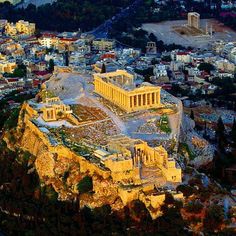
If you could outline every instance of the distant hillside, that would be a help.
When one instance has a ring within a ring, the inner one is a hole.
[[[30,3],[26,9],[20,8],[17,9],[12,5],[8,3],[0,3],[0,18],[4,18],[14,22],[20,19],[28,20],[36,23],[38,28],[44,30],[67,31],[77,30],[80,28],[85,31],[90,30],[103,22],[107,19],[111,17],[123,7],[128,5],[134,1],[130,0],[87,0],[59,0],[51,4],[47,4],[37,7]]]
[[[21,0],[0,0],[0,3],[3,3],[7,1],[14,5],[17,4],[21,2]]]
[[[42,4],[52,3],[58,0],[23,0],[25,1],[18,0],[14,0],[20,2],[22,2],[16,6],[19,8],[26,8],[29,4],[33,4],[38,7],[39,6],[44,5]]]

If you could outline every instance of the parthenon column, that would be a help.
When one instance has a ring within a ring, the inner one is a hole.
[[[157,98],[156,100],[157,95],[158,94],[154,93],[154,104],[157,104]]]
[[[108,86],[107,88],[107,95],[109,99],[110,97],[110,90]]]
[[[144,105],[146,108],[147,104],[147,97],[146,93],[142,96],[144,96]]]
[[[160,94],[160,90],[157,94],[158,105],[159,103],[159,106],[161,102],[160,99],[161,101]]]
[[[110,99],[111,95],[110,97],[111,91],[110,87],[108,87],[108,88],[108,96]]]
[[[116,99],[119,104],[119,93],[116,89]]]
[[[108,89],[106,85],[105,87],[105,93],[107,97],[108,95]]]
[[[143,107],[143,94],[139,95],[141,96],[141,107]]]

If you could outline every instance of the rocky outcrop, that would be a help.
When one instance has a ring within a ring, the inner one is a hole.
[[[124,206],[137,199],[143,201],[153,218],[155,218],[160,215],[158,210],[163,203],[166,194],[164,194],[158,198],[153,195],[142,197],[143,192],[145,188],[141,185],[129,185],[121,186],[117,180],[116,182],[109,169],[102,168],[75,153],[65,146],[61,144],[56,145],[52,143],[48,135],[48,130],[44,128],[38,127],[34,124],[33,119],[36,115],[33,109],[28,104],[24,104],[20,113],[18,124],[14,137],[18,141],[12,142],[11,141],[6,134],[5,139],[7,144],[13,148],[30,152],[35,158],[34,165],[42,184],[54,186],[53,187],[58,194],[58,200],[73,200],[78,197],[78,193],[77,186],[81,179],[88,175],[92,177],[93,187],[93,191],[90,193],[80,195],[80,206],[82,207],[86,205],[91,208],[101,207],[104,205],[110,205],[113,210],[121,210]],[[153,184],[149,190],[154,190]]]
[[[181,142],[186,143],[194,155],[195,156],[193,160],[189,160],[189,163],[193,165],[197,168],[198,168],[211,162],[213,159],[215,149],[213,145],[211,145],[208,141],[203,138],[194,130],[195,124],[195,122],[185,115],[183,118],[181,134],[180,138]]]
[[[112,180],[109,170],[103,170],[74,153],[69,149],[61,145],[53,146],[50,142],[46,134],[41,131],[37,126],[33,124],[31,120],[35,115],[34,110],[26,104],[24,104],[21,110],[16,131],[14,132],[14,136],[17,141],[13,144],[9,138],[10,133],[5,135],[5,140],[12,149],[21,149],[29,152],[36,157],[34,162],[35,168],[42,182],[47,185],[52,185],[55,190],[58,194],[58,198],[61,200],[73,200],[78,193],[77,189],[77,185],[82,178],[86,175],[90,175],[93,180],[93,194],[85,194],[81,196],[81,207],[86,205],[92,208],[103,206],[105,204],[109,204],[113,209],[118,210],[124,207],[124,205],[118,195],[118,187]]]
[[[38,174],[41,180],[42,179],[45,177],[47,177],[51,178],[55,176],[55,171],[54,171],[56,164],[55,160],[53,155],[47,152],[44,153],[44,154],[37,156],[35,163],[35,166]]]

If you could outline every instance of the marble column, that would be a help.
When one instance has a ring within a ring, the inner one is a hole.
[[[160,94],[160,90],[158,93],[158,103],[160,106],[161,101]]]
[[[156,105],[157,104],[156,99],[157,101],[156,96],[157,96],[155,92],[154,95],[154,104]]]

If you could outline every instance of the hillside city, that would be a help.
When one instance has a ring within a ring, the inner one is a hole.
[[[201,235],[234,235],[236,230],[236,1],[206,0],[177,1],[171,0],[154,0],[90,1],[51,1],[0,1],[0,192],[0,235]]]

